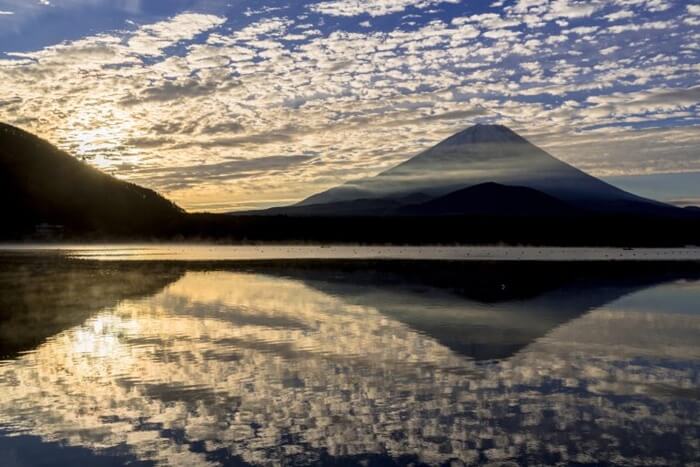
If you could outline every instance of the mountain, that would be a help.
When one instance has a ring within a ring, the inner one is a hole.
[[[125,234],[147,235],[159,233],[183,216],[183,211],[174,204],[151,190],[116,179],[82,162],[30,133],[6,124],[0,124],[0,195],[6,202],[3,217],[4,228],[1,235],[6,238],[21,237],[34,232],[40,225],[52,225],[68,233]]]
[[[405,212],[406,199],[419,194],[428,199],[435,199],[455,192],[446,202],[456,203],[461,196],[463,203],[484,203],[488,206],[490,201],[476,197],[476,193],[456,193],[460,190],[489,183],[526,188],[538,191],[540,196],[528,191],[528,197],[534,202],[544,200],[545,195],[576,208],[589,212],[663,214],[679,214],[677,208],[623,191],[555,158],[504,126],[500,125],[475,125],[448,138],[435,146],[396,166],[373,177],[356,180],[314,195],[293,206],[258,212],[263,214],[316,215],[351,215],[384,214],[396,208]],[[485,210],[477,207],[453,205],[448,211],[456,213],[468,213]],[[502,209],[506,189],[490,186],[490,192],[498,191],[499,204]],[[522,206],[516,210],[523,211],[522,200],[510,200]],[[554,201],[548,198],[547,203],[551,205]],[[504,215],[508,215],[509,209],[505,209]]]
[[[373,216],[481,216],[520,217],[528,216],[537,217],[565,217],[584,213],[584,210],[540,191],[525,187],[504,185],[493,182],[487,182],[452,191],[442,196],[433,197],[421,192],[398,197],[376,198],[365,198],[319,204],[299,205],[268,209],[262,212],[268,215],[323,216],[335,217],[355,215],[359,214]]]
[[[531,216],[535,217],[544,216],[567,216],[579,212],[577,208],[552,196],[530,188],[515,186],[507,186],[492,182],[488,182],[457,190],[423,203],[404,206],[397,211],[402,214],[418,216],[453,215],[491,216],[495,215],[513,217]]]

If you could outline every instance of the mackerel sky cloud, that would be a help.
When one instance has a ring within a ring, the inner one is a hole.
[[[654,182],[655,195],[689,202],[700,196],[687,181],[700,171],[700,4],[667,0],[525,0],[482,2],[451,0],[326,0],[318,2],[183,0],[152,2],[136,0],[0,0],[0,119],[35,132],[117,177],[154,188],[190,210],[232,210],[286,204],[355,177],[367,176],[387,168],[473,123],[504,123],[558,157],[598,176],[611,177],[622,185],[655,177],[673,182],[675,173],[689,186],[687,193],[664,192],[662,184]]]

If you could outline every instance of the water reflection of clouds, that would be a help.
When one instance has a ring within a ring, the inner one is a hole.
[[[612,461],[638,465],[644,456],[674,463],[698,459],[699,402],[690,389],[700,385],[697,343],[689,338],[700,331],[700,315],[656,314],[623,309],[627,299],[564,324],[506,360],[479,364],[444,347],[433,338],[391,318],[368,304],[360,305],[310,287],[302,281],[251,274],[220,272],[190,272],[153,297],[125,301],[54,337],[32,352],[0,368],[0,425],[50,440],[100,451],[125,445],[137,458],[167,465],[209,465],[209,460],[231,455],[252,463],[269,464],[292,458],[307,464],[324,456],[385,455],[395,458],[406,454],[429,464],[461,459],[467,462],[518,460],[566,462]],[[669,398],[669,393],[683,396],[679,402]],[[655,351],[646,353],[644,341]]]

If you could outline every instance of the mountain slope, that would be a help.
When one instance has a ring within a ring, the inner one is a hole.
[[[589,210],[609,212],[637,212],[674,210],[672,207],[628,193],[587,174],[553,157],[504,126],[498,125],[476,125],[449,138],[409,160],[374,177],[353,181],[310,197],[300,202],[298,206],[307,206],[350,201],[357,199],[379,199],[400,197],[419,192],[436,197],[467,187],[492,182],[504,185],[520,186],[537,190],[566,202]]]
[[[32,232],[37,225],[45,223],[64,226],[69,232],[120,234],[147,234],[159,232],[180,218],[183,212],[180,208],[151,190],[116,179],[93,168],[37,137],[10,125],[0,124],[0,196],[7,202],[3,214],[5,228],[0,234],[5,237],[11,237]]]
[[[529,188],[503,185],[492,182],[488,182],[458,190],[421,204],[411,205],[400,208],[398,212],[405,215],[462,215],[519,217],[528,216],[567,216],[579,213],[572,205],[539,191]]]
[[[423,193],[413,193],[407,196],[392,198],[364,198],[320,204],[283,206],[254,211],[237,212],[233,214],[267,215],[320,216],[327,216],[332,217],[360,215],[364,216],[395,215],[400,214],[400,209],[431,200],[433,197]]]

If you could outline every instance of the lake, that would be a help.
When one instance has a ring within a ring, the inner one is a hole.
[[[11,247],[0,253],[0,463],[3,467],[60,466],[413,465],[690,465],[700,463],[700,265],[693,250],[579,250],[487,249],[435,250],[291,247],[287,256],[274,249],[197,246],[187,251],[175,247],[123,246],[111,247]]]

